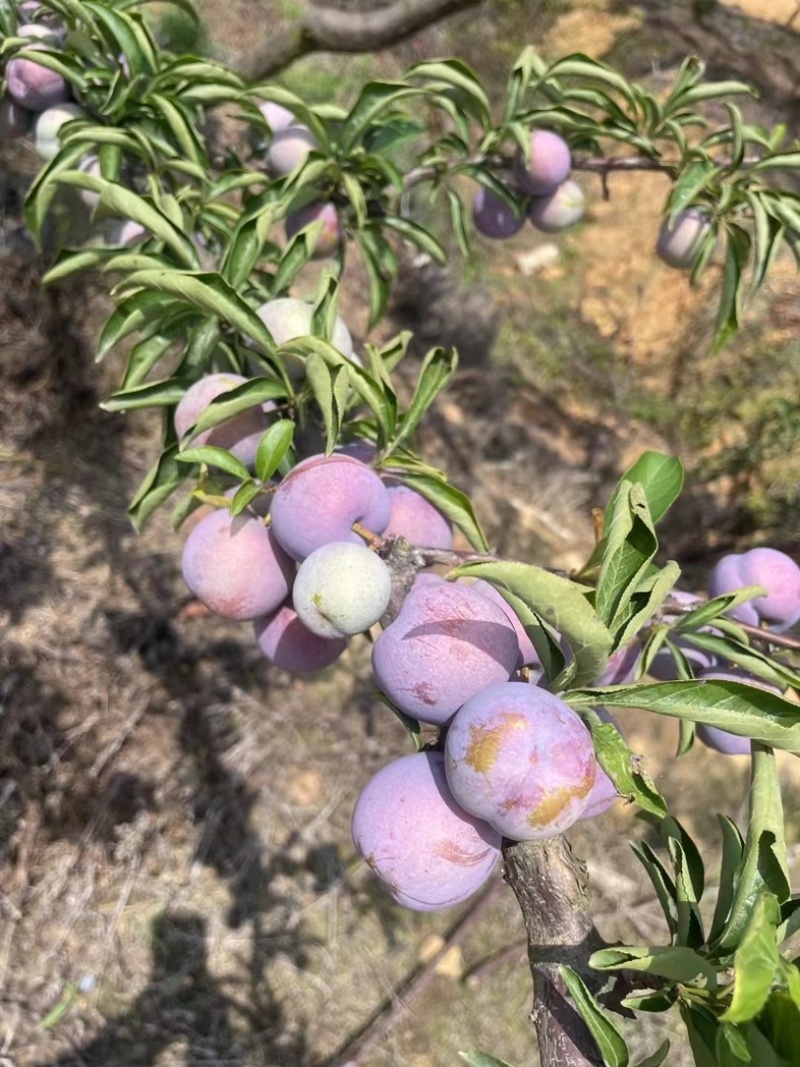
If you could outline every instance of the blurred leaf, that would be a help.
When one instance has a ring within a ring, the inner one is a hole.
[[[677,944],[699,949],[705,942],[702,919],[698,905],[704,891],[704,864],[696,845],[678,821],[672,817],[667,817],[660,823],[660,833],[672,861],[675,875],[676,900],[678,916]]]
[[[727,921],[734,898],[736,884],[744,850],[744,840],[735,823],[725,815],[717,814],[722,833],[722,854],[719,883],[715,908],[709,938],[712,943],[718,939]]]
[[[595,595],[595,609],[602,620],[612,631],[619,612],[629,601],[638,583],[644,575],[657,550],[658,544],[643,489],[640,485],[624,481],[619,488],[614,509],[604,533],[606,543]]]
[[[399,709],[384,693],[376,691],[374,694],[375,698],[388,707],[399,720],[409,734],[412,740],[416,751],[421,751],[423,747],[424,743],[421,733],[421,729],[420,722]]]
[[[736,224],[729,224],[726,228],[727,240],[726,244],[724,274],[712,348],[712,353],[718,352],[738,330],[742,303],[743,273],[749,257],[751,242],[751,238],[748,232]]]
[[[780,920],[780,911],[777,898],[770,893],[761,892],[756,899],[736,950],[734,958],[734,978],[732,999],[728,1008],[720,1018],[726,1022],[739,1023],[753,1019],[765,1005],[779,968],[780,959],[777,944],[776,933]]]
[[[458,363],[458,356],[454,348],[448,351],[440,346],[429,351],[425,357],[420,370],[414,395],[407,411],[403,414],[399,429],[395,434],[390,445],[391,450],[412,434],[441,391],[446,388],[455,373]]]
[[[190,470],[185,464],[177,463],[178,445],[171,445],[164,451],[141,483],[128,509],[128,514],[137,533],[141,531],[152,512],[171,495],[188,476]]]
[[[629,1057],[627,1046],[622,1036],[606,1014],[601,1008],[577,972],[568,966],[560,965],[559,972],[578,1010],[598,1048],[606,1067],[628,1067]]]
[[[185,394],[188,384],[177,379],[167,379],[160,381],[146,383],[117,391],[100,404],[101,409],[111,412],[134,410],[141,408],[177,404]]]
[[[282,383],[266,378],[256,378],[243,383],[215,397],[203,411],[192,429],[186,436],[187,443],[199,433],[218,425],[235,415],[254,407],[260,406],[267,401],[286,397],[287,393]]]
[[[338,139],[342,152],[349,154],[358,141],[364,138],[367,133],[373,134],[373,125],[381,115],[401,101],[420,94],[421,90],[402,82],[384,82],[372,81],[364,85],[357,100],[340,129]],[[370,143],[370,151],[380,150]]]
[[[653,885],[665,916],[666,921],[673,939],[677,936],[678,924],[677,892],[675,884],[659,857],[648,843],[643,841],[628,842],[634,853],[644,867]]]
[[[669,1039],[666,1039],[658,1049],[654,1053],[638,1063],[635,1067],[661,1067],[662,1064],[666,1063],[667,1057],[671,1047]]]
[[[461,530],[476,551],[487,551],[487,545],[470,501],[468,497],[460,490],[441,479],[428,474],[405,472],[400,476],[402,482],[418,492],[436,507]]]
[[[600,676],[607,662],[612,642],[610,633],[589,602],[587,587],[534,566],[522,563],[502,562],[466,563],[451,572],[454,576],[473,576],[485,579],[502,591],[507,589],[522,600],[548,623],[560,632],[569,645],[574,657],[574,671],[570,684],[581,685]]]
[[[592,954],[588,962],[592,968],[601,971],[632,970],[690,985],[700,977],[708,989],[715,989],[717,984],[717,971],[710,961],[693,949],[685,946],[662,947],[658,946],[620,946],[601,950]]]
[[[666,803],[653,783],[639,768],[639,761],[633,754],[617,728],[611,724],[602,722],[597,718],[589,718],[589,724],[598,761],[602,768],[611,779],[620,795],[633,798],[642,808],[658,816],[666,815]]]

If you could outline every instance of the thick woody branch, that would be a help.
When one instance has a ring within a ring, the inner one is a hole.
[[[240,73],[249,81],[260,81],[287,67],[297,59],[314,52],[351,53],[373,52],[400,43],[426,27],[460,11],[476,6],[481,0],[397,0],[387,7],[364,12],[342,11],[322,7],[312,9],[300,18],[272,34],[258,47],[249,51],[237,64]]]
[[[541,1063],[550,1067],[597,1067],[602,1064],[597,1048],[582,1019],[569,1000],[558,969],[560,963],[581,972],[585,980],[589,977],[588,956],[605,945],[591,920],[586,869],[575,857],[565,837],[561,836],[550,840],[507,843],[504,849],[506,879],[516,895],[527,929],[529,961],[534,983],[532,1020],[536,1029]]]

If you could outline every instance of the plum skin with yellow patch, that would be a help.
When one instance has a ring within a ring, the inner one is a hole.
[[[466,702],[450,724],[445,745],[445,764],[448,783],[457,802],[474,816],[485,820],[502,835],[513,840],[533,840],[549,838],[564,832],[585,810],[596,776],[597,765],[590,733],[573,710],[558,697],[542,689],[511,682],[490,686]]]
[[[357,800],[352,817],[352,833],[356,848],[399,904],[417,911],[436,911],[460,904],[480,888],[491,875],[499,858],[502,841],[498,833],[460,808],[451,795],[445,776],[443,754],[439,752],[420,752],[405,756],[386,765],[368,782]]]

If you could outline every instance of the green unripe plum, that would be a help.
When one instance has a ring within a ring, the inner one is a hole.
[[[280,345],[300,337],[311,336],[313,332],[313,305],[304,300],[292,297],[281,297],[270,301],[257,308],[257,313],[262,322],[266,325],[276,344]],[[340,353],[348,358],[353,358],[354,352],[352,338],[348,329],[341,317],[337,316],[334,325],[331,343]]]
[[[13,100],[28,110],[38,113],[68,100],[69,92],[65,78],[32,59],[17,56],[10,61],[6,68],[6,83],[9,94]],[[42,45],[33,45],[26,50],[31,51],[42,49]]]
[[[201,432],[192,441],[190,447],[212,446],[226,449],[249,467],[253,467],[259,441],[267,426],[267,417],[259,405],[245,410],[217,425]],[[183,396],[175,411],[174,422],[177,435],[181,440],[215,398],[245,383],[248,379],[236,374],[219,373],[204,376],[192,385]]]
[[[182,560],[183,577],[192,593],[214,613],[222,617],[238,621],[251,620],[270,614],[278,608],[288,596],[294,576],[294,565],[260,518],[244,515],[233,517],[223,508],[199,521],[185,542]]]
[[[461,809],[453,799],[445,779],[443,755],[439,752],[419,752],[400,758],[385,766],[369,781],[357,800],[352,817],[352,835],[357,850],[399,904],[414,910],[436,911],[460,904],[479,889],[492,874],[499,858],[502,841],[496,832]]]
[[[548,195],[532,197],[528,207],[527,216],[534,228],[546,233],[555,233],[560,232],[576,224],[584,215],[585,197],[579,185],[574,180],[566,180]]]
[[[513,840],[534,840],[552,837],[564,832],[584,812],[596,776],[597,764],[590,733],[578,716],[563,700],[539,687],[509,682],[488,687],[466,701],[449,725],[445,746],[445,767],[449,786],[455,799],[465,810],[489,823],[499,833]]]
[[[668,219],[664,220],[660,230],[656,246],[656,253],[663,262],[676,269],[690,269],[694,264],[711,225],[707,215],[700,210],[691,208],[679,213],[671,226]]]
[[[85,110],[75,103],[65,103],[45,110],[38,115],[34,123],[33,133],[36,150],[43,160],[50,161],[57,155],[61,148],[59,132],[63,125],[76,119],[85,118],[87,114]]]
[[[293,588],[293,606],[303,624],[312,632],[323,638],[336,638],[349,636],[366,631],[382,617],[389,604],[392,589],[391,574],[385,562],[365,545],[348,542],[333,542],[321,546],[309,555],[299,566]]]
[[[293,124],[282,129],[273,136],[267,152],[267,168],[274,177],[280,177],[289,175],[304,163],[310,152],[318,147],[318,142],[311,132],[304,124]]]
[[[261,651],[272,664],[291,673],[307,673],[323,669],[334,663],[347,648],[347,638],[325,639],[312,632],[304,626],[291,604],[287,602],[271,615],[255,620],[254,625],[255,635]]]
[[[394,704],[407,714],[424,722],[439,726],[447,724],[466,700],[495,683],[508,681],[517,664],[520,648],[514,628],[502,609],[471,588],[451,583],[418,579],[405,599],[397,617],[380,635],[373,646],[372,667],[378,685]]]
[[[518,215],[508,203],[485,187],[481,187],[476,193],[472,205],[472,216],[476,230],[484,236],[493,239],[507,239],[519,233],[525,225],[525,214],[521,211]]]
[[[11,98],[7,97],[0,101],[0,142],[9,142],[27,134],[32,126],[34,115]]]
[[[312,223],[321,222],[322,226],[317,236],[312,257],[316,259],[333,256],[337,251],[341,243],[343,235],[338,213],[335,205],[329,202],[314,201],[288,213],[285,222],[285,232],[288,241]]]
[[[530,133],[531,161],[527,165],[521,152],[517,157],[515,171],[517,178],[524,191],[533,196],[547,196],[567,179],[571,168],[571,154],[567,142],[557,134],[548,130],[536,129]]]

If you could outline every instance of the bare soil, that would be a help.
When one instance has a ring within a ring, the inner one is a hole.
[[[290,678],[262,660],[248,627],[211,619],[190,601],[180,576],[181,538],[164,512],[136,537],[124,513],[127,501],[155,455],[159,425],[148,414],[124,418],[100,412],[97,403],[114,385],[118,364],[93,364],[93,342],[109,306],[96,280],[42,293],[40,261],[22,257],[17,246],[0,257],[0,1063],[4,1067],[196,1067],[320,1067],[331,1063],[408,974],[432,953],[461,913],[419,915],[395,908],[353,852],[348,822],[357,791],[384,762],[410,750],[405,732],[372,695],[367,640],[354,640],[342,665],[308,681]],[[592,544],[591,506],[603,504],[617,474],[645,447],[666,447],[676,441],[676,425],[651,419],[648,405],[683,404],[697,387],[689,373],[709,295],[655,264],[650,253],[663,188],[619,177],[608,202],[595,198],[588,223],[559,244],[554,263],[532,275],[522,273],[524,256],[546,243],[528,235],[510,247],[481,249],[481,269],[469,264],[457,285],[429,268],[408,270],[386,333],[412,324],[424,343],[458,343],[464,368],[424,433],[422,447],[472,494],[491,541],[506,555],[568,568],[580,563]],[[536,1062],[529,1022],[530,986],[516,907],[503,887],[466,940],[392,1032],[359,1061],[363,1067],[453,1067],[458,1049],[481,1048],[519,1066]],[[627,737],[688,829],[708,848],[712,884],[717,846],[715,811],[741,819],[747,763],[698,749],[674,763],[674,724],[631,712],[620,719]],[[606,937],[663,944],[667,933],[626,842],[655,836],[648,824],[622,806],[572,834],[573,846],[588,862],[598,923]],[[671,551],[691,568],[743,533],[726,520],[741,482],[728,473],[691,487],[687,504],[665,534]],[[548,19],[549,45],[605,53],[637,16],[596,5]],[[704,376],[732,375],[761,337],[792,345],[796,330],[781,274],[756,310],[752,335]],[[244,2],[207,5],[213,31],[232,47],[270,20]],[[675,1067],[690,1063],[675,1019],[652,1018],[630,1040],[642,1056],[670,1036]],[[357,333],[364,328],[357,276],[342,307]],[[800,800],[796,760],[781,761],[790,813]],[[790,827],[794,863],[800,827]]]

